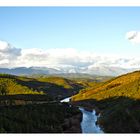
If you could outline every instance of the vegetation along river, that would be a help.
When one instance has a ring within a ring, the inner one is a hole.
[[[82,132],[83,133],[103,133],[103,132],[100,128],[96,123],[99,116],[96,115],[96,111],[95,110],[91,111],[88,111],[81,107],[79,107],[79,108],[83,115],[81,124]],[[69,102],[70,97],[68,98],[67,98],[63,100],[60,101],[62,102]]]

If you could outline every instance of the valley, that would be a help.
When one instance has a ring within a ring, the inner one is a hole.
[[[67,77],[66,75],[61,76],[55,75],[39,75],[21,76],[5,74],[0,74],[0,107],[1,111],[0,120],[0,132],[3,133],[98,133],[102,132],[107,133],[140,133],[140,95],[140,72],[136,71],[131,73],[126,74],[116,77],[94,76],[87,76],[79,74],[80,76],[72,74]],[[84,130],[85,126],[90,126],[91,123],[91,127]],[[66,102],[68,97],[70,97],[70,101]]]
[[[27,133],[33,133],[36,139],[35,133],[48,134],[54,133],[65,134],[70,133],[89,134],[99,134],[136,133],[140,133],[140,44],[140,21],[139,14],[140,8],[138,4],[134,4],[130,2],[130,6],[126,6],[124,2],[120,5],[118,1],[110,5],[109,2],[99,5],[95,2],[83,2],[83,0],[73,5],[71,1],[58,4],[53,3],[51,4],[38,4],[34,1],[32,6],[30,1],[28,6],[25,1],[16,5],[16,4],[10,1],[10,5],[0,6],[0,133]],[[64,139],[71,138],[66,136]],[[82,135],[81,140],[85,137]],[[93,135],[90,136],[94,139]],[[28,137],[23,139],[28,139]]]

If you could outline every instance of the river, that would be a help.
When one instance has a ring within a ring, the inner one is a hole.
[[[82,132],[83,133],[102,133],[104,132],[100,129],[99,125],[96,124],[97,120],[99,116],[96,115],[96,111],[95,110],[91,111],[88,111],[81,107],[79,107],[79,110],[82,112],[83,116],[81,124]],[[69,102],[70,98],[70,97],[63,100],[60,101],[62,102]]]

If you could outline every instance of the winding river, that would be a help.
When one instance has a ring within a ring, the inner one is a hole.
[[[82,113],[83,114],[83,118],[81,123],[82,133],[103,133],[103,132],[100,128],[96,123],[99,116],[96,115],[96,111],[95,110],[91,111],[88,111],[81,107],[79,107],[79,109]],[[70,98],[70,97],[63,100],[60,101],[62,102],[69,102]]]

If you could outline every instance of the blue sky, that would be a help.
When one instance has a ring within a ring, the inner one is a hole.
[[[111,54],[115,54],[127,56],[139,56],[140,46],[133,46],[129,41],[125,39],[125,34],[130,31],[134,30],[139,31],[140,27],[140,17],[139,19],[140,11],[140,7],[78,7],[31,7],[17,7],[0,7],[0,40],[6,41],[10,43],[14,46],[18,48],[40,48],[44,49],[57,48],[73,48],[78,50],[87,51],[92,51],[96,53]]]

